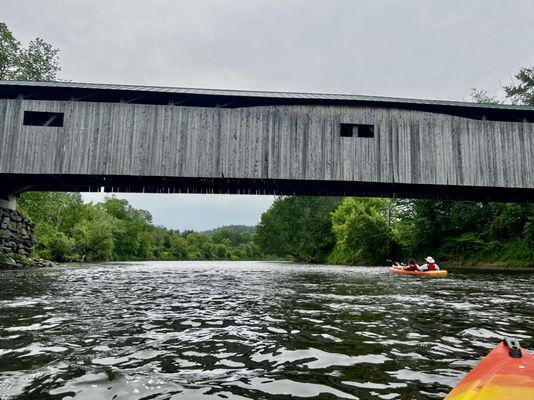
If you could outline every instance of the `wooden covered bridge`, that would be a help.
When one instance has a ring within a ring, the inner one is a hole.
[[[343,95],[283,93],[49,82],[0,81],[0,198],[30,190],[94,191],[104,187],[106,191],[340,195],[363,195],[448,198],[501,201],[531,201],[534,197],[534,107]]]

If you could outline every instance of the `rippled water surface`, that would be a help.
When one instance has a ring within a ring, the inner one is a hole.
[[[504,335],[521,338],[523,347],[534,349],[534,275],[525,273],[451,273],[448,279],[432,280],[410,277],[390,276],[386,268],[319,266],[255,262],[151,262],[70,266],[44,270],[0,271],[0,399],[265,399],[306,398],[335,399],[441,399]]]

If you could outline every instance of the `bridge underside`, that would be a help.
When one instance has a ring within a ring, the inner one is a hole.
[[[102,189],[106,192],[159,193],[251,194],[256,195],[298,195],[385,197],[480,201],[509,202],[534,202],[534,189],[525,189],[490,187],[476,187],[464,186],[361,182],[304,180],[256,179],[202,178],[139,176],[52,175],[26,174],[0,174],[0,196],[5,197],[10,194],[20,194],[27,191],[53,191],[98,192]]]

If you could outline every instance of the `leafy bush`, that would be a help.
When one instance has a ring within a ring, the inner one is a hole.
[[[361,263],[374,265],[386,263],[386,259],[390,257],[395,238],[386,216],[386,212],[388,204],[386,200],[378,199],[365,199],[345,198],[332,215],[333,230],[336,237],[336,247],[330,258],[330,262],[339,262],[351,264]]]

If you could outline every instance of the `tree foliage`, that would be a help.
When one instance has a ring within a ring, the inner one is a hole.
[[[325,260],[335,243],[335,239],[332,229],[330,218],[330,213],[334,211],[339,201],[337,198],[321,197],[291,196],[293,197],[280,197],[276,199],[271,208],[262,215],[261,220],[257,227],[255,240],[266,256],[280,258],[288,258],[309,262],[317,262]]]
[[[57,76],[61,69],[58,56],[59,50],[54,47],[40,38],[34,39],[25,47],[16,39],[5,23],[0,22],[0,80],[16,80],[49,81],[56,80]]]
[[[256,242],[264,255],[310,262],[329,262],[346,264],[385,265],[388,259],[397,259],[422,258],[427,255],[432,255],[440,261],[464,262],[497,262],[513,265],[534,265],[534,205],[528,204],[467,202],[430,200],[405,200],[358,198],[347,198],[331,207],[317,207],[325,198],[309,198],[286,197],[276,200],[271,209],[264,213],[257,229]],[[311,211],[312,218],[304,216]]]
[[[492,261],[508,263],[520,263],[524,265],[534,265],[534,248],[530,242],[531,226],[534,216],[534,205],[530,204],[462,202],[456,201],[415,200],[411,202],[411,210],[400,222],[400,229],[409,240],[403,241],[404,255],[409,256],[422,256],[426,254],[434,254],[437,258],[461,261]]]
[[[22,195],[18,201],[21,209],[35,224],[37,240],[36,250],[37,256],[57,261],[157,260],[235,260],[256,259],[260,257],[251,233],[245,230],[241,233],[228,228],[212,230],[210,234],[190,231],[182,233],[159,226],[153,225],[151,215],[147,211],[135,209],[125,200],[111,197],[100,203],[84,203],[79,193],[30,192]]]
[[[494,95],[483,89],[480,89],[475,88],[471,89],[471,98],[472,98],[474,102],[486,104],[498,104],[501,102],[498,97]]]
[[[519,72],[515,76],[517,82],[510,85],[504,87],[507,97],[515,104],[534,105],[534,66],[528,68],[520,68]]]
[[[514,82],[507,86],[504,86],[504,90],[506,95],[506,99],[514,104],[534,106],[534,66],[531,67],[523,67],[516,73]],[[496,104],[503,102],[496,96],[483,89],[479,89],[473,88],[471,91],[472,100],[478,103],[483,103]]]
[[[24,193],[19,200],[20,207],[36,225],[37,240],[37,256],[59,261],[80,260],[94,261],[117,260],[236,260],[268,258],[279,258],[310,262],[331,262],[347,264],[386,264],[388,259],[420,258],[429,254],[440,260],[467,262],[490,261],[521,265],[534,265],[534,205],[530,204],[463,202],[430,200],[406,200],[346,198],[340,202],[338,198],[318,197],[281,197],[263,214],[255,235],[248,229],[225,227],[207,233],[190,231],[180,232],[153,225],[149,212],[133,208],[127,201],[111,197],[100,203],[84,203],[79,194],[46,192]]]
[[[394,205],[391,201],[385,199],[355,198],[345,198],[332,215],[332,224],[336,239],[336,247],[330,259],[331,261],[352,264],[382,264],[387,259],[392,256],[392,252],[396,245],[391,224],[391,212]]]

